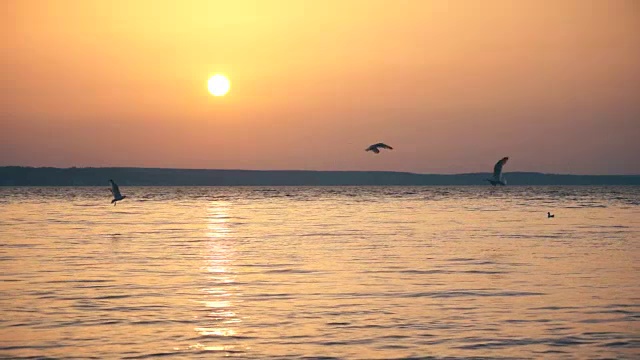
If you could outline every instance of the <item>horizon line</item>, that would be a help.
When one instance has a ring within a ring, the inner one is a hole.
[[[272,169],[267,170],[253,169],[241,169],[235,168],[231,169],[215,168],[183,168],[161,167],[122,166],[85,166],[81,167],[75,166],[67,167],[45,166],[2,165],[0,168],[21,168],[44,169],[57,169],[61,170],[84,169],[136,169],[159,170],[196,171],[232,171],[255,172],[327,172],[378,173],[393,173],[419,175],[446,176],[474,175],[487,174],[492,174],[489,171],[483,172],[447,173],[423,173],[407,171],[389,170],[324,170],[292,169],[280,170]],[[564,176],[640,176],[640,174],[581,174],[559,173],[548,173],[536,171],[510,171],[503,174],[532,174]]]

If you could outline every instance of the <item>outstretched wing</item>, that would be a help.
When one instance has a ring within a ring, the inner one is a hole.
[[[376,147],[379,147],[387,149],[393,149],[392,147],[386,144],[382,143],[375,144]]]
[[[501,179],[503,166],[506,164],[509,158],[508,157],[504,157],[495,164],[494,168],[493,177],[498,180]]]
[[[117,198],[121,197],[121,194],[118,186],[115,182],[111,181],[111,191],[114,197]]]

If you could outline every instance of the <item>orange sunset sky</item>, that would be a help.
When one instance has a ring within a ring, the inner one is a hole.
[[[511,157],[505,171],[531,171],[580,174],[639,174],[640,170],[640,1],[470,1],[305,1],[11,1],[1,2],[0,165],[47,166],[117,166],[248,169],[386,170],[434,173],[488,172],[503,155]],[[218,72],[231,80],[231,91],[224,97],[212,97],[207,90],[207,79]],[[396,149],[376,155],[363,151],[368,145],[382,140]]]

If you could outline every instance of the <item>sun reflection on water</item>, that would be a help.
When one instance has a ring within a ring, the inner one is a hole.
[[[210,238],[227,238],[230,232],[228,221],[229,217],[228,212],[230,204],[227,202],[212,202],[210,207],[208,211],[207,224],[208,229],[207,236]]]
[[[234,310],[234,291],[235,275],[230,269],[233,262],[233,245],[231,237],[231,231],[228,220],[229,216],[230,202],[212,202],[208,210],[206,235],[209,239],[207,247],[207,252],[204,256],[205,262],[204,268],[207,278],[204,283],[208,284],[203,290],[205,297],[202,303],[206,309],[206,314],[202,321],[201,326],[194,328],[202,340],[219,341],[238,335],[233,325],[241,322]],[[202,349],[221,350],[233,347],[227,344],[217,344],[213,345],[198,343],[192,346]]]

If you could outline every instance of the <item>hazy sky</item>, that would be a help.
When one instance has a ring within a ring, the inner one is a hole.
[[[390,170],[435,173],[490,171],[495,161],[506,155],[511,158],[504,171],[535,171],[559,173],[640,174],[640,1],[471,1],[311,1],[22,1],[3,1],[0,5],[0,122],[0,165],[51,166],[128,166],[200,168],[356,170]],[[231,78],[231,90],[226,97],[212,97],[207,90],[207,77],[220,72]],[[368,145],[382,140],[396,149],[379,155],[363,152]]]

